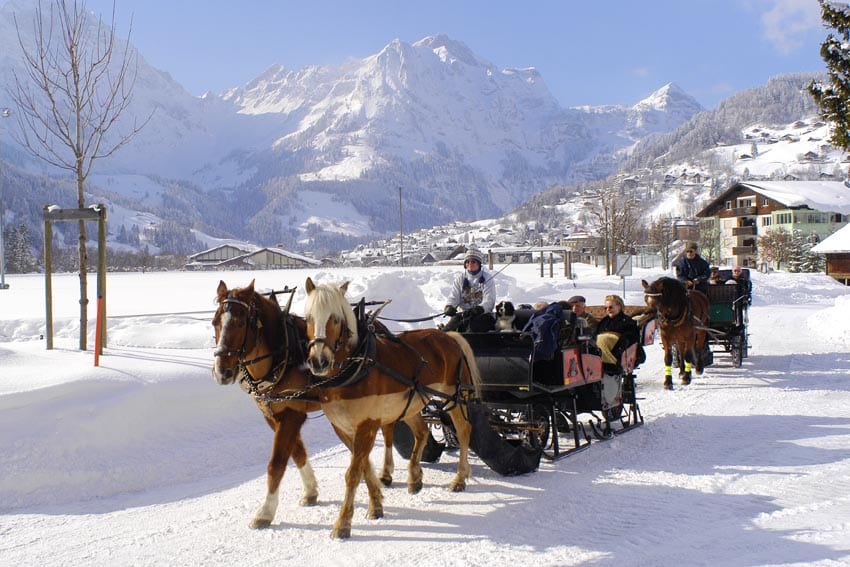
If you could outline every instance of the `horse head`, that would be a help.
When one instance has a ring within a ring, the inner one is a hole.
[[[326,376],[335,368],[339,368],[358,343],[357,322],[353,311],[345,296],[349,281],[339,286],[328,284],[316,285],[308,276],[305,286],[307,293],[305,308],[305,316],[307,323],[307,337],[308,341],[307,364],[313,374],[319,376]]]
[[[275,344],[275,339],[266,334],[281,332],[280,324],[275,324],[282,314],[276,301],[264,297],[254,291],[254,279],[247,287],[229,290],[224,282],[220,281],[217,291],[217,300],[218,306],[212,321],[215,333],[214,365],[212,371],[214,377],[219,385],[228,385],[235,381],[240,365],[253,376],[262,375],[271,366],[270,345]]]
[[[674,278],[666,277],[662,277],[649,284],[644,280],[641,281],[644,289],[644,299],[647,306],[651,309],[653,309],[663,316],[669,316],[675,312],[681,312],[682,308],[687,302],[687,290],[681,282]]]

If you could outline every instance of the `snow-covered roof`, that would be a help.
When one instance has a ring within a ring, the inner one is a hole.
[[[849,223],[813,247],[811,252],[822,253],[850,252],[850,225]]]
[[[257,250],[246,255],[247,256],[255,255],[260,253],[266,251],[306,263],[307,264],[319,266],[321,261],[277,247],[267,247],[262,249]]]
[[[812,209],[827,212],[840,212],[844,214],[850,214],[850,187],[839,181],[747,181],[736,184],[736,186],[745,186],[762,195],[789,207],[807,206]]]

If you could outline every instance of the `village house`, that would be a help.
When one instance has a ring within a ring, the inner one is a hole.
[[[848,224],[822,241],[812,248],[812,252],[824,255],[826,260],[826,274],[831,276],[845,285],[850,285],[850,224]]]
[[[798,231],[806,235],[814,233],[823,238],[847,223],[850,218],[850,187],[839,181],[747,181],[734,184],[714,199],[696,215],[700,220],[701,234],[716,234],[719,247],[719,263],[754,267],[758,265],[757,237],[771,230],[784,229],[790,233]]]

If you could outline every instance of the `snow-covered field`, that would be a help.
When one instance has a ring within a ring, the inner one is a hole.
[[[265,493],[265,471],[272,435],[250,398],[236,386],[218,387],[211,377],[213,297],[220,278],[233,288],[256,278],[258,288],[302,287],[306,276],[322,281],[352,280],[351,298],[394,299],[382,314],[394,318],[421,317],[441,310],[455,267],[411,269],[198,273],[111,274],[108,279],[109,345],[95,369],[92,352],[77,352],[77,278],[73,274],[54,278],[56,349],[45,351],[43,279],[39,276],[8,276],[11,288],[0,293],[0,565],[379,565],[774,565],[847,565],[850,559],[850,291],[824,275],[754,274],[755,297],[750,313],[751,350],[741,369],[734,369],[727,354],[715,354],[715,364],[690,386],[664,392],[660,345],[647,348],[648,360],[637,372],[644,426],[555,463],[542,460],[539,472],[519,477],[500,477],[473,455],[473,476],[466,493],[446,492],[456,461],[452,452],[425,468],[425,488],[417,496],[406,493],[404,462],[397,456],[396,484],[385,490],[385,518],[365,520],[365,486],[359,490],[351,540],[338,541],[328,538],[340,504],[348,455],[320,414],[310,417],[304,434],[320,486],[320,504],[311,508],[299,508],[300,482],[293,466],[286,472],[278,516],[270,529],[254,532],[246,526]],[[576,265],[577,280],[540,278],[536,266],[510,266],[497,277],[498,296],[520,302],[563,299],[580,292],[597,305],[607,293],[622,293],[623,282],[590,266]],[[637,269],[625,282],[627,304],[642,303],[640,278],[653,279],[662,273]],[[299,289],[292,308],[301,313],[305,294]],[[93,345],[94,306],[88,344]]]

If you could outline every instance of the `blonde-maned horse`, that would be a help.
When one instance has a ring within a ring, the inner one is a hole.
[[[408,468],[408,491],[415,494],[423,488],[420,460],[430,432],[420,411],[430,399],[443,400],[454,425],[460,446],[457,472],[449,487],[453,491],[464,491],[471,471],[468,459],[471,425],[467,418],[465,400],[473,389],[478,396],[479,372],[470,346],[460,334],[431,329],[405,331],[396,336],[358,328],[357,319],[345,295],[348,285],[315,284],[309,277],[306,281],[307,300],[305,306],[308,343],[307,362],[310,372],[325,383],[318,387],[322,408],[340,438],[351,451],[351,460],[345,476],[346,491],[339,515],[333,527],[332,538],[350,538],[355,494],[361,478],[365,478],[369,495],[368,518],[379,518],[383,516],[381,487],[369,460],[378,429],[402,419],[411,429],[415,440]]]

